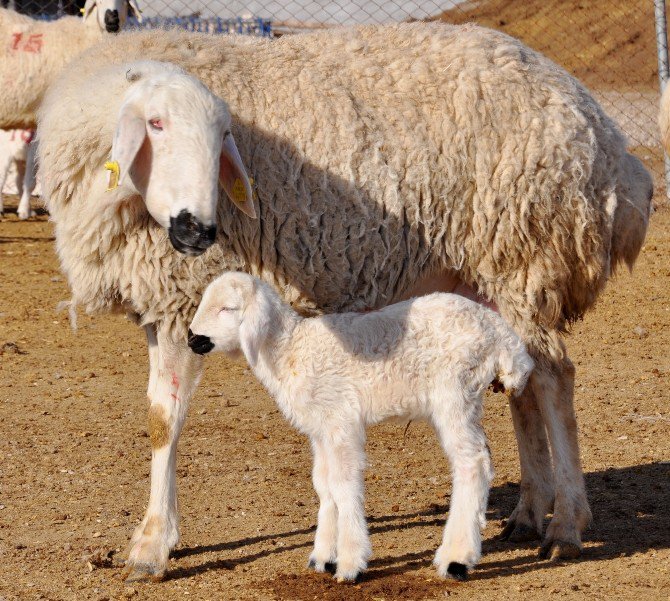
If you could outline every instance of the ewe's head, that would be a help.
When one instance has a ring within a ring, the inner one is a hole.
[[[617,202],[614,217],[612,238],[611,261],[613,270],[623,261],[631,270],[644,241],[651,211],[651,202],[653,194],[653,179],[638,158],[627,153],[622,160],[622,168],[616,190]]]
[[[219,351],[234,356],[242,350],[250,365],[254,367],[258,358],[259,349],[270,328],[273,315],[273,302],[277,300],[266,284],[250,275],[239,272],[228,272],[213,281],[207,288],[189,330],[189,346],[197,354],[205,354],[211,351]]]
[[[84,22],[89,23],[96,23],[100,30],[112,33],[118,32],[125,24],[130,11],[141,23],[142,19],[141,14],[136,0],[87,0],[82,11]]]
[[[219,181],[233,202],[248,215],[255,217],[250,184],[230,130],[231,118],[226,104],[212,93],[197,79],[171,64],[149,61],[142,61],[128,66],[126,76],[131,85],[125,95],[118,118],[112,149],[110,186],[123,185],[118,198],[123,198],[123,186],[129,176],[129,183],[143,198],[148,211],[160,225],[167,229],[173,246],[182,253],[197,255],[205,251],[215,240]]]

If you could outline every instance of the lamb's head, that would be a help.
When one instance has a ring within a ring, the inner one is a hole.
[[[136,0],[86,0],[84,8],[82,11],[83,17],[85,23],[95,23],[100,30],[110,33],[117,33],[125,25],[129,12],[132,12],[138,21],[142,22],[142,17]]]
[[[227,272],[215,280],[207,287],[190,327],[188,344],[195,353],[203,355],[211,351],[219,351],[235,357],[241,349],[252,368],[257,363],[260,345],[268,335],[273,315],[273,301],[277,301],[276,294],[271,291],[268,286],[252,276],[239,272]]]
[[[160,225],[168,230],[171,242],[175,249],[185,254],[199,255],[215,241],[219,182],[233,202],[246,214],[255,218],[251,187],[230,129],[231,117],[226,104],[212,93],[196,78],[171,64],[151,61],[141,61],[127,66],[126,77],[131,84],[125,94],[119,114],[112,146],[110,169],[110,188],[122,185],[118,198],[123,198],[124,186],[141,195],[149,212]]]
[[[613,270],[623,261],[631,270],[644,241],[651,211],[653,191],[653,181],[649,173],[638,158],[626,152],[622,159],[622,164],[616,191],[617,201],[614,217],[611,250],[611,263]]]

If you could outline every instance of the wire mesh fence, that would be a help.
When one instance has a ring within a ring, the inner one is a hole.
[[[657,73],[653,1],[645,0],[431,0],[424,1],[340,0],[329,2],[321,0],[201,0],[139,0],[144,19],[141,24],[131,19],[127,25],[134,27],[177,27],[216,34],[233,33],[273,37],[340,25],[384,23],[414,20],[436,20],[451,23],[473,22],[503,31],[520,39],[567,69],[586,84],[627,135],[632,149],[652,170],[660,185],[663,177],[663,157],[656,122],[659,95]],[[55,17],[65,14],[77,14],[84,4],[84,0],[2,0],[2,4],[27,14]]]

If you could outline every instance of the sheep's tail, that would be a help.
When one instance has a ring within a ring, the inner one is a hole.
[[[65,300],[58,303],[56,308],[56,312],[60,312],[67,309],[69,318],[70,326],[73,332],[76,332],[77,328],[77,313],[76,309],[77,305],[76,300],[73,299],[69,300]]]
[[[522,341],[515,335],[513,339],[509,340],[510,344],[507,345],[502,349],[498,358],[497,369],[497,379],[502,385],[508,395],[517,396],[523,391],[527,383],[529,377],[535,365],[533,360],[528,353]]]

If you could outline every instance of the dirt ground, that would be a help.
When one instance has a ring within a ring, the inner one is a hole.
[[[0,226],[0,599],[123,599],[262,599],[375,601],[439,599],[545,599],[551,596],[594,599],[667,599],[670,588],[670,355],[670,210],[658,210],[634,275],[621,273],[610,285],[594,311],[575,327],[568,344],[577,367],[576,405],[587,488],[594,515],[581,560],[555,564],[537,559],[536,545],[503,543],[495,540],[518,497],[518,461],[509,410],[502,394],[487,398],[486,424],[497,473],[491,494],[482,562],[468,583],[458,584],[439,580],[430,562],[440,540],[450,487],[448,467],[432,432],[424,425],[384,425],[370,430],[367,507],[375,555],[360,585],[337,585],[329,576],[315,575],[305,568],[318,507],[310,482],[310,459],[307,442],[289,428],[244,364],[211,357],[182,437],[178,467],[183,539],[171,562],[168,580],[161,583],[124,585],[119,561],[148,498],[150,447],[145,428],[147,357],[142,331],[119,316],[79,317],[79,331],[72,333],[66,315],[54,309],[69,294],[55,257],[52,228],[45,215],[22,223],[11,213]]]

